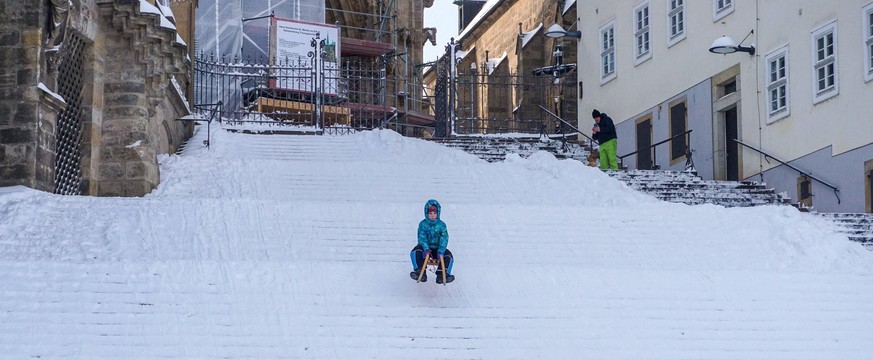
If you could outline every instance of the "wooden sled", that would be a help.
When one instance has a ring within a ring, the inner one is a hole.
[[[421,268],[417,281],[419,283],[421,282],[426,270],[428,266],[434,266],[438,269],[445,269],[444,256],[440,255],[438,261],[436,258],[432,258],[430,253],[425,258],[424,264]],[[446,271],[442,271],[442,285],[446,286]]]

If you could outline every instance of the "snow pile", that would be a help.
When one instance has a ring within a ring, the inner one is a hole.
[[[210,148],[200,145],[207,137],[205,125],[198,126],[183,155],[162,155],[159,159],[162,183],[144,198],[107,198],[55,195],[19,187],[0,188],[0,270],[4,275],[0,317],[0,345],[5,358],[232,359],[308,358],[402,359],[411,356],[433,359],[508,358],[615,359],[869,359],[873,314],[873,253],[835,233],[831,223],[788,207],[729,208],[665,203],[630,189],[596,169],[540,151],[526,159],[510,155],[505,162],[488,163],[466,153],[382,130],[343,136],[296,136],[231,133],[213,122]],[[446,287],[411,282],[409,253],[425,200],[440,200],[454,255],[456,281]]]

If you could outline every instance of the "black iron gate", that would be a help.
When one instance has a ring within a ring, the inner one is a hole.
[[[83,52],[85,44],[78,36],[73,35],[67,38],[63,46],[63,56],[58,73],[58,93],[66,102],[66,107],[58,116],[55,134],[55,148],[56,152],[54,169],[55,175],[54,182],[55,186],[54,193],[68,195],[79,195],[83,193],[81,188],[82,180],[81,160],[82,128],[81,120],[82,112],[82,91],[83,87],[82,78],[82,66],[84,58]]]
[[[335,49],[323,50],[328,47],[317,35],[310,44],[312,48],[307,57],[265,60],[267,59],[250,60],[201,55],[194,60],[195,109],[222,102],[221,121],[237,124],[255,124],[280,127],[310,127],[327,132],[341,133],[347,131],[381,127],[390,118],[396,115],[397,109],[386,102],[385,90],[397,86],[387,83],[385,59],[347,56],[336,64]]]
[[[507,133],[553,134],[570,132],[569,128],[545,113],[544,108],[572,124],[576,121],[576,87],[574,81],[568,77],[558,78],[547,75],[542,76],[496,71],[487,68],[483,70],[471,69],[459,72],[456,79],[455,132],[459,134],[484,134]]]
[[[556,120],[554,115],[572,124],[577,120],[577,88],[574,64],[537,68],[532,71],[524,71],[520,68],[511,68],[505,55],[498,59],[489,59],[487,53],[484,61],[477,63],[464,60],[451,52],[459,45],[453,42],[446,47],[446,54],[435,63],[435,137],[446,137],[452,135],[519,133],[545,135],[569,133],[573,130],[566,123]]]

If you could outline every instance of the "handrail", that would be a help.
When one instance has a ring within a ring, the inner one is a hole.
[[[221,114],[222,110],[223,102],[219,100],[217,103],[207,104],[198,104],[194,105],[194,109],[200,109],[209,111],[209,118],[180,119],[176,119],[176,121],[207,121],[207,139],[203,142],[206,147],[209,148],[211,141],[211,122],[216,119],[216,114]],[[221,121],[221,117],[219,116],[219,122]]]
[[[670,141],[681,136],[684,136],[691,133],[694,129],[690,129],[683,133],[675,135],[669,138],[656,143],[649,146],[648,149],[639,149],[633,152],[626,154],[622,156],[618,156],[619,162],[619,167],[623,169],[623,159],[629,156],[634,155],[644,150],[653,149],[657,146]],[[653,155],[652,162],[653,168],[659,168],[656,162],[657,158],[656,153]],[[686,151],[686,156],[690,156],[690,151]]]
[[[772,159],[796,171],[803,176],[808,177],[832,189],[839,204],[842,202],[838,194],[840,190],[835,186],[830,184],[816,177],[811,174],[781,160],[770,155],[765,152],[750,145],[744,143],[737,139],[732,139],[737,143],[757,152],[764,155],[765,159]]]
[[[398,117],[398,111],[396,110],[395,109],[391,117],[384,119],[380,125],[379,129],[383,129],[387,127],[388,123],[390,123],[393,119],[397,119]]]
[[[553,113],[546,108],[541,105],[538,105],[541,109],[562,123],[565,124],[578,133],[586,138],[590,141],[593,141],[593,139],[583,133],[577,128],[571,124],[561,118],[557,115]]]

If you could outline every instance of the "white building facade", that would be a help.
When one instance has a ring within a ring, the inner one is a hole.
[[[763,181],[797,201],[824,212],[870,212],[873,170],[873,0],[816,1],[812,0],[635,0],[579,0],[577,4],[583,36],[579,43],[580,82],[579,129],[590,131],[592,109],[606,113],[615,121],[618,134],[618,154],[627,168],[684,169],[689,155],[702,178]],[[722,55],[707,51],[722,35],[733,39],[742,51]]]

